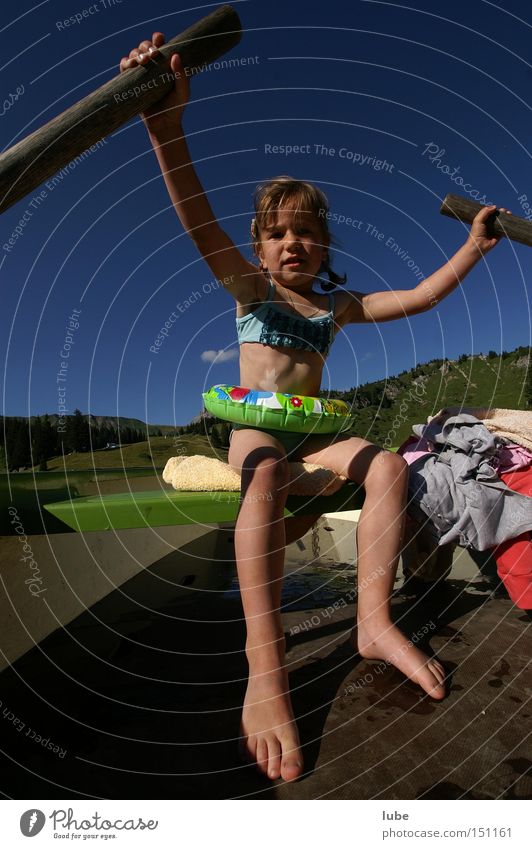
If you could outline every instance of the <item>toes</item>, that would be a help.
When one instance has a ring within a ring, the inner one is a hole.
[[[445,688],[443,684],[438,684],[433,687],[429,692],[428,690],[428,695],[432,698],[438,700],[443,700],[446,694]]]
[[[427,682],[423,685],[428,695],[435,699],[439,700],[443,699],[446,693],[444,681],[439,679],[439,677],[432,671],[432,682]]]
[[[238,754],[241,761],[245,763],[254,763],[258,772],[272,780],[282,778],[286,781],[294,781],[301,775],[303,768],[302,760],[297,743],[292,740],[285,744],[281,742],[276,738],[271,739],[262,737],[256,739],[252,737],[248,738],[241,737],[238,744]]]
[[[434,700],[441,701],[444,699],[445,695],[445,691],[442,689],[437,689],[435,688],[429,692],[428,695]]]
[[[431,697],[438,700],[443,699],[446,694],[445,681],[445,671],[439,662],[432,659],[426,659],[422,667],[417,670],[416,675],[412,677],[425,691]]]
[[[299,747],[299,741],[291,738],[288,740],[281,741],[283,752],[283,756],[281,762],[281,777],[286,781],[293,781],[301,776],[303,769],[303,761]]]
[[[281,748],[277,739],[268,742],[268,768],[267,773],[269,778],[273,780],[278,779],[281,774]]]
[[[257,741],[256,752],[255,756],[257,768],[260,773],[264,775],[268,775],[268,748],[266,740],[261,738]]]
[[[446,677],[446,673],[444,667],[437,661],[431,660],[429,664],[431,670],[435,675],[438,679],[440,683],[444,682]]]
[[[281,777],[287,782],[296,780],[302,773],[302,763],[300,759],[292,754],[284,757],[281,762]]]

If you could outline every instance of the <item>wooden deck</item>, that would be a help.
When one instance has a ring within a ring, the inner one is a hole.
[[[471,584],[458,572],[422,601],[398,595],[393,602],[394,615],[406,633],[420,636],[425,648],[436,652],[451,674],[448,697],[441,703],[432,702],[398,673],[357,657],[348,646],[354,611],[352,600],[333,606],[342,591],[304,592],[296,570],[286,578],[289,606],[284,616],[294,700],[307,771],[297,784],[269,783],[237,760],[235,743],[246,674],[242,612],[236,592],[200,591],[188,601],[171,601],[150,612],[144,605],[158,579],[156,570],[146,570],[29,652],[0,675],[0,693],[3,715],[2,793],[11,798],[88,798],[443,799],[522,799],[532,797],[530,656],[532,652],[531,619],[505,598],[493,597],[486,583]],[[124,607],[124,593],[132,600]]]

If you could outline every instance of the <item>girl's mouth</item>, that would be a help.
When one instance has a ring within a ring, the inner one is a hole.
[[[299,258],[290,258],[283,263],[283,265],[287,266],[291,266],[295,267],[303,263],[303,260]]]

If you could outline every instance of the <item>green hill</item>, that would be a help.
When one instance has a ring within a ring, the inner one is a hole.
[[[412,431],[412,425],[424,422],[442,408],[449,406],[478,407],[495,407],[526,410],[532,408],[532,369],[530,365],[530,348],[522,346],[511,352],[463,355],[456,360],[435,359],[393,376],[346,390],[330,390],[330,396],[344,399],[356,409],[356,421],[351,433],[388,448],[397,447]],[[78,410],[71,422],[82,422],[84,427],[112,427],[121,446],[113,449],[84,450],[86,439],[79,443],[77,452],[51,457],[56,451],[44,453],[47,469],[52,470],[66,468],[76,470],[95,468],[136,467],[151,467],[160,471],[171,456],[202,454],[227,459],[228,425],[207,414],[197,415],[185,429],[168,425],[149,425],[140,420],[89,415],[83,416]],[[38,417],[30,417],[31,434],[40,428]],[[135,442],[134,432],[128,433],[128,427],[140,435],[148,434],[148,441]],[[49,416],[49,430],[55,433],[57,416]],[[4,445],[0,443],[0,468],[5,457]],[[13,467],[29,468],[26,459]],[[19,420],[17,433],[23,441]],[[3,421],[4,427],[10,424],[7,416]]]
[[[70,454],[65,457],[60,456],[47,460],[48,471],[61,470],[65,467],[69,470],[81,470],[93,468],[104,469],[121,467],[134,468],[149,466],[159,471],[163,469],[168,459],[173,456],[180,455],[191,455],[200,454],[225,460],[227,459],[227,450],[222,448],[214,448],[208,437],[197,435],[184,435],[173,438],[153,437],[148,441],[125,445],[115,449],[75,453]]]
[[[354,405],[357,412],[357,419],[352,433],[388,447],[397,446],[409,435],[413,424],[425,422],[427,418],[446,406],[481,407],[494,407],[527,410],[532,406],[532,371],[529,367],[531,350],[527,347],[521,347],[511,352],[481,354],[469,356],[464,355],[456,360],[434,360],[384,380],[360,386],[347,391],[331,391],[331,396],[341,398]]]

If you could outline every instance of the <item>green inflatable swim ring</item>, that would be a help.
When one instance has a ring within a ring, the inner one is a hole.
[[[214,386],[202,395],[205,407],[212,414],[218,418],[239,424],[247,424],[252,427],[264,428],[305,433],[326,434],[344,431],[351,427],[355,418],[349,405],[345,401],[286,393],[257,390],[224,384]]]

